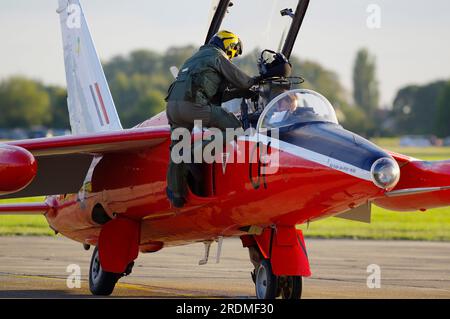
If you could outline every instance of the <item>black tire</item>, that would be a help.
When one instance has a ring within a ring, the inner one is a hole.
[[[264,259],[256,270],[255,279],[255,283],[256,297],[259,299],[275,299],[277,296],[278,278],[273,274],[271,265],[269,260]]]
[[[98,248],[96,247],[92,255],[90,266],[89,275],[89,284],[90,290],[93,295],[100,296],[107,296],[111,295],[119,278],[120,278],[120,274],[113,273],[104,271],[101,267],[99,257]]]
[[[282,299],[293,300],[297,300],[301,299],[302,293],[302,286],[303,281],[301,276],[281,276],[283,277],[279,277],[278,284],[279,295],[281,295]]]

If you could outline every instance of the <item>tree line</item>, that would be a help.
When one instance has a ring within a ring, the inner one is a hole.
[[[441,81],[421,86],[413,85],[400,89],[390,110],[380,110],[379,85],[376,73],[376,59],[368,50],[362,49],[356,53],[353,71],[353,91],[349,91],[342,85],[336,73],[325,68],[317,62],[291,57],[294,73],[304,78],[305,82],[301,87],[315,90],[327,97],[336,109],[339,120],[344,127],[367,137],[378,135],[423,134],[431,134],[444,137],[450,135],[450,81]],[[196,48],[192,46],[170,48],[165,53],[159,53],[149,50],[136,50],[125,56],[117,56],[104,63],[104,68],[123,126],[129,128],[166,109],[164,100],[168,88],[173,79],[169,70],[171,66],[181,66],[186,59],[192,55]],[[46,85],[38,81],[19,76],[14,76],[0,82],[0,128],[29,128],[35,126],[44,126],[56,129],[66,129],[70,128],[67,107],[67,93],[64,87]],[[259,50],[256,50],[235,62],[250,75],[257,75],[256,63]]]

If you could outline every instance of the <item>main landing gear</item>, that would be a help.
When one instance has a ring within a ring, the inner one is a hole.
[[[114,289],[116,284],[121,277],[129,275],[131,273],[134,263],[131,263],[127,268],[126,272],[121,274],[113,273],[104,271],[101,266],[99,256],[98,248],[96,247],[93,253],[91,260],[89,274],[89,284],[90,290],[93,295],[102,296],[107,296],[111,295]]]

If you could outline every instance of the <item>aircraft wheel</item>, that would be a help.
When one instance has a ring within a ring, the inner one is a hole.
[[[113,273],[104,271],[101,267],[98,250],[97,246],[94,251],[91,259],[89,275],[89,284],[90,290],[93,295],[105,296],[109,296],[113,291],[117,282],[120,277],[120,274]]]
[[[256,269],[255,278],[256,297],[259,299],[275,299],[277,294],[277,285],[278,281],[276,276],[273,274],[271,265],[269,260],[265,259],[260,264],[258,268]]]
[[[279,295],[281,295],[282,299],[295,300],[301,299],[302,291],[302,277],[300,276],[280,276],[278,282],[278,287]]]

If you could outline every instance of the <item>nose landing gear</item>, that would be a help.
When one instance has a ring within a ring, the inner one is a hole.
[[[257,269],[255,269],[255,285],[256,295],[258,299],[275,299],[277,296],[277,289],[278,286],[277,281],[277,277],[273,274],[271,266],[269,261],[265,259],[261,263]]]
[[[299,276],[280,276],[278,279],[278,296],[281,296],[282,299],[292,300],[296,300],[301,299],[303,282],[303,277]]]
[[[279,226],[267,228],[259,235],[246,235],[241,237],[243,246],[249,249],[250,260],[254,267],[254,270],[251,275],[255,285],[256,297],[259,299],[271,299],[280,298],[292,300],[300,299],[302,294],[303,278],[311,275],[310,268],[302,232],[293,226]]]
[[[263,259],[252,274],[255,283],[256,297],[259,299],[275,299],[281,297],[282,299],[293,300],[301,299],[302,291],[302,276],[277,276],[273,273],[271,265],[269,260]]]

